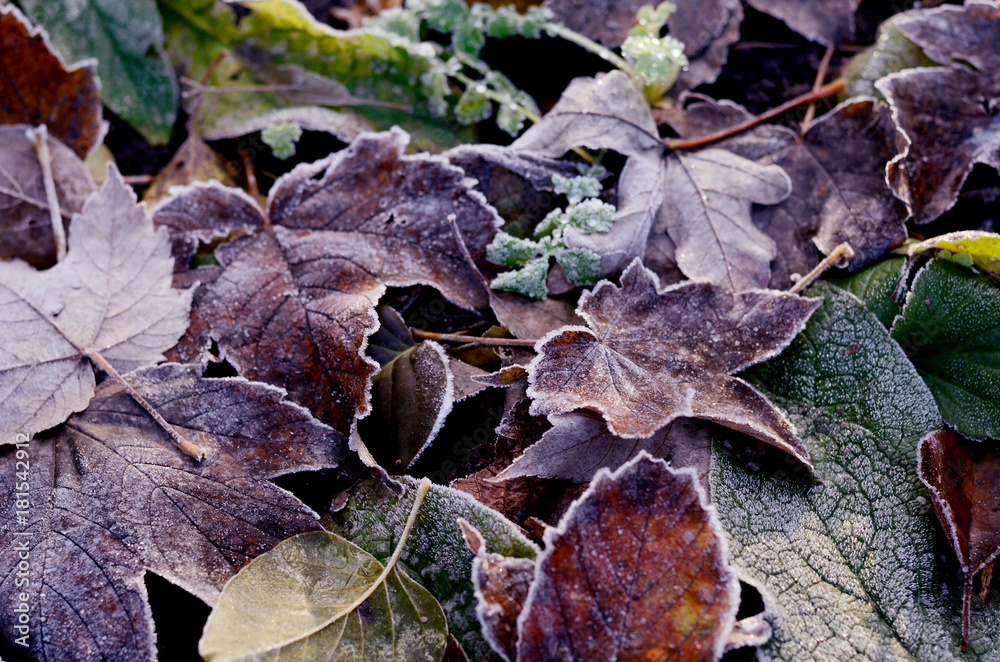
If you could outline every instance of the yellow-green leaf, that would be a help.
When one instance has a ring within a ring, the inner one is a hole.
[[[961,231],[950,233],[901,247],[894,251],[911,257],[926,253],[942,257],[966,266],[976,265],[996,280],[1000,277],[1000,235],[993,233],[977,231]]]

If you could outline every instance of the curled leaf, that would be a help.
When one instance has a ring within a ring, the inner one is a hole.
[[[958,558],[965,581],[963,596],[963,648],[968,644],[970,624],[970,607],[974,576],[1000,555],[1000,453],[994,445],[986,445],[962,439],[950,431],[936,431],[922,440],[919,448],[918,469],[921,480],[929,488],[937,516]]]

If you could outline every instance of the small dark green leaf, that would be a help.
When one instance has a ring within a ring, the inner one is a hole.
[[[900,306],[891,297],[896,287],[906,259],[894,257],[868,267],[846,278],[830,279],[833,284],[852,293],[860,299],[865,305],[886,327],[890,327],[900,311]]]
[[[973,438],[1000,437],[1000,289],[963,267],[941,260],[935,260],[917,274],[901,316],[892,327],[892,335],[910,356],[920,374],[934,395],[944,419],[965,435]]]

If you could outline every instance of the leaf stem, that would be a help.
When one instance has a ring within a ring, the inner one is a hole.
[[[372,585],[353,602],[331,618],[328,622],[333,623],[351,613],[367,600],[385,581],[397,562],[401,554],[408,536],[415,522],[420,507],[432,484],[428,478],[423,478],[418,486],[414,502],[409,516],[393,554],[386,564],[383,571]]]
[[[840,263],[854,256],[854,251],[848,243],[845,242],[840,244],[812,270],[792,286],[788,291],[790,293],[798,293],[807,287],[826,270],[830,267]]]
[[[200,447],[184,439],[124,378],[106,359],[93,349],[85,348],[81,350],[81,354],[89,359],[118,382],[122,387],[154,420],[168,435],[173,443],[184,453],[196,460],[203,460],[206,454]]]
[[[61,262],[65,257],[67,251],[65,229],[63,224],[51,166],[51,157],[48,145],[48,132],[45,124],[26,130],[26,135],[35,150],[42,172],[45,192],[56,249],[56,256],[57,262]]]
[[[823,56],[818,68],[813,88],[813,92],[817,91],[822,85],[827,75],[829,65],[835,50],[833,46],[829,46]],[[800,138],[804,137],[815,115],[816,105],[815,100],[809,103],[804,117],[800,126]]]
[[[458,334],[429,332],[414,328],[410,328],[411,334],[416,338],[452,342],[459,342],[477,345],[492,346],[525,347],[532,348],[536,344],[537,340],[529,340],[502,338],[476,337]]]
[[[546,22],[543,27],[548,34],[562,38],[583,48],[595,54],[609,62],[633,78],[635,78],[635,72],[632,66],[620,56],[604,46],[560,24],[552,22]]]
[[[841,92],[846,89],[846,83],[843,78],[839,78],[823,86],[786,102],[761,114],[727,128],[704,136],[693,138],[680,138],[672,139],[666,142],[667,148],[671,150],[691,149],[716,142],[748,130],[789,110],[800,105],[812,102]]]

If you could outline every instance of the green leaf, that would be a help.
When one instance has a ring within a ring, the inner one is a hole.
[[[499,232],[487,247],[487,259],[493,263],[511,267],[520,267],[527,263],[530,259],[541,256],[545,253],[536,241],[514,237],[504,232]]]
[[[556,174],[552,176],[552,181],[555,192],[566,195],[570,205],[575,204],[580,202],[587,198],[592,198],[601,194],[602,187],[598,178],[589,176],[572,177],[571,178]]]
[[[914,364],[933,394],[945,420],[965,435],[977,439],[1000,438],[1000,290],[983,278],[956,264],[936,259],[917,274],[901,315],[892,328],[892,335],[910,355]]]
[[[562,268],[568,280],[575,285],[594,285],[600,276],[600,268],[601,256],[587,248],[573,248],[571,249],[562,249],[555,251],[554,255],[557,261]]]
[[[518,270],[501,273],[491,281],[490,285],[492,289],[515,292],[537,300],[545,300],[547,296],[547,277],[549,266],[549,257],[545,256],[532,259]]]
[[[443,611],[432,595],[395,566],[397,554],[390,558],[388,571],[376,558],[341,537],[320,530],[294,536],[253,560],[226,584],[198,645],[201,656],[213,662],[236,660],[301,660],[328,659],[367,661],[410,660],[428,662],[440,662],[447,645],[447,631]],[[409,516],[411,521],[422,501],[425,486],[418,491]],[[398,545],[405,544],[405,532]]]
[[[1000,611],[995,604],[974,606],[972,642],[964,658],[960,657],[961,623],[961,589],[951,568],[936,555],[934,515],[916,471],[918,441],[941,424],[933,398],[915,370],[876,318],[852,294],[823,283],[810,293],[824,295],[824,305],[812,317],[807,327],[782,355],[755,368],[752,374],[771,400],[785,407],[807,447],[822,484],[812,484],[804,471],[789,475],[796,467],[741,460],[717,444],[713,454],[712,497],[731,542],[730,548],[742,578],[760,589],[775,634],[758,653],[761,660],[915,660],[996,659],[1000,637]]]
[[[132,126],[151,144],[165,144],[169,141],[177,113],[178,91],[173,69],[163,52],[164,33],[155,0],[22,0],[21,4],[32,20],[46,29],[53,43],[70,62],[91,57],[98,59],[97,69],[101,79],[101,98],[108,107]]]
[[[487,119],[492,115],[493,109],[491,100],[477,86],[470,86],[465,89],[458,102],[455,108],[455,113],[458,120],[464,124],[472,124]]]
[[[372,381],[371,394],[372,413],[359,423],[359,431],[372,455],[380,465],[395,473],[400,473],[408,469],[430,445],[439,432],[452,408],[455,398],[453,379],[448,357],[443,348],[433,341],[424,341],[405,351],[381,369]]]
[[[296,144],[302,133],[302,129],[297,123],[280,123],[265,127],[262,132],[262,139],[272,150],[274,156],[279,159],[284,160],[294,156],[296,151]]]
[[[315,20],[299,2],[288,0],[264,0],[236,3],[250,12],[237,20],[236,7],[221,0],[159,0],[170,37],[170,53],[189,78],[200,80],[219,53],[230,52],[237,67],[218,67],[211,79],[212,85],[221,86],[286,82],[279,79],[284,67],[293,65],[340,82],[353,97],[376,100],[380,105],[355,105],[351,108],[382,129],[397,124],[412,133],[416,149],[438,149],[461,142],[461,135],[442,118],[449,108],[445,98],[451,92],[434,44],[412,42],[382,29],[338,31]],[[268,95],[255,94],[255,102],[261,104],[260,112],[290,105],[286,94],[272,92]],[[388,107],[384,104],[403,104],[408,110]],[[254,75],[239,69],[239,65],[252,68]],[[323,104],[337,106],[346,102],[334,100]],[[192,53],[188,46],[198,44],[202,48]],[[278,80],[262,80],[256,76],[267,78],[278,75]],[[215,112],[224,115],[224,107]]]
[[[849,277],[830,279],[831,283],[850,292],[859,298],[870,311],[888,328],[899,313],[902,307],[890,298],[895,290],[902,270],[906,262],[904,258],[893,257],[863,269]]]
[[[507,556],[534,558],[539,551],[516,527],[500,514],[484,506],[465,493],[435,484],[427,494],[400,560],[415,573],[441,604],[445,611],[450,631],[461,643],[470,660],[493,659],[490,647],[482,637],[478,621],[474,617],[476,602],[471,577],[473,555],[463,540],[457,517],[464,518],[483,534],[488,551]],[[354,488],[346,506],[341,510],[323,517],[325,525],[380,559],[385,559],[391,552],[403,528],[417,482],[410,477],[402,477],[403,496],[396,495],[377,481],[371,480]]]
[[[614,206],[597,199],[588,199],[576,205],[572,205],[566,209],[567,223],[586,233],[597,233],[609,231],[614,221],[616,210]]]

